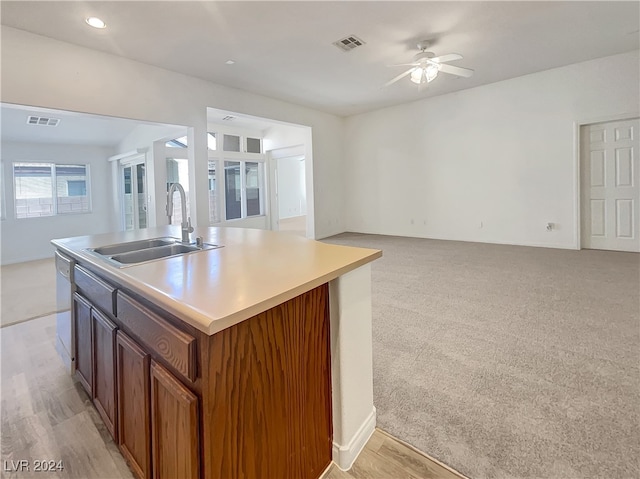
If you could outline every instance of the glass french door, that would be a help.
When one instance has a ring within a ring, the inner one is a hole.
[[[132,163],[122,165],[121,171],[122,187],[122,209],[124,228],[126,230],[130,230],[146,228],[148,224],[146,177],[146,167],[144,162]]]

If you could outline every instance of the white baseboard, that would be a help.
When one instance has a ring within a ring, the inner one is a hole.
[[[376,409],[374,406],[372,411],[362,424],[349,443],[345,445],[340,445],[334,442],[332,452],[332,460],[341,470],[345,471],[349,470],[375,430],[376,424]]]

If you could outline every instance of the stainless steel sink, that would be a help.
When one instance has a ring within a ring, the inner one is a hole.
[[[219,248],[222,246],[205,243],[193,244],[188,244],[182,243],[175,238],[165,237],[115,244],[97,248],[91,248],[87,249],[88,252],[97,256],[106,261],[114,264],[119,267],[124,267],[133,265],[206,250]]]
[[[111,245],[93,249],[94,252],[101,255],[113,255],[162,246],[176,244],[177,238],[165,237],[163,238],[157,238],[135,241]]]
[[[204,249],[194,245],[176,244],[160,246],[125,253],[117,255],[111,256],[111,259],[123,264],[131,264],[183,254],[201,250]]]

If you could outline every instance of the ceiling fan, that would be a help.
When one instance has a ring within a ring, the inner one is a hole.
[[[439,72],[442,72],[457,76],[466,77],[472,77],[474,70],[469,69],[446,64],[448,62],[463,59],[462,55],[454,53],[438,56],[431,52],[426,51],[429,46],[429,42],[425,41],[421,41],[417,45],[420,52],[415,55],[412,63],[393,65],[390,66],[411,66],[411,68],[386,83],[386,87],[409,75],[412,82],[422,86],[434,80],[437,76]]]

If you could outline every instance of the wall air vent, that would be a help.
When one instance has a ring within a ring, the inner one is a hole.
[[[348,52],[356,48],[365,44],[365,42],[354,35],[349,35],[351,36],[346,37],[335,42],[332,44],[334,45],[344,52]]]
[[[228,115],[224,117],[221,119],[224,121],[231,121],[235,120],[235,117],[233,116]]]
[[[27,124],[31,125],[52,126],[54,127],[58,125],[61,119],[43,117],[35,116],[29,116],[27,120]]]

